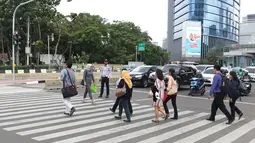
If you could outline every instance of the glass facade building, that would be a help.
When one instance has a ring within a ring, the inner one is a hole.
[[[173,9],[168,11],[169,15],[173,15],[168,17],[168,22],[171,22],[171,17],[173,23],[168,26],[168,35],[172,33],[173,34],[172,39],[174,40],[169,39],[169,43],[174,42],[178,39],[183,37],[182,31],[183,25],[181,24],[185,21],[200,21],[202,25],[202,46],[201,57],[204,58],[209,49],[215,46],[223,46],[238,43],[239,39],[240,10],[240,0],[173,0],[169,0],[169,9]],[[173,28],[173,30],[169,30],[169,28]],[[169,46],[171,53],[171,47]]]

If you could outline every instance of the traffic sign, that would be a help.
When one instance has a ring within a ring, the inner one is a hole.
[[[143,43],[139,43],[138,46],[138,51],[145,51],[145,44]]]

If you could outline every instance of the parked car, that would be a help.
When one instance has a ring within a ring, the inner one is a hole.
[[[213,68],[215,66],[213,65],[197,65],[196,68],[201,72],[203,72],[209,68]]]
[[[149,85],[148,78],[149,80],[149,75],[157,70],[157,67],[155,66],[147,66],[143,65],[145,66],[140,66],[136,68],[130,72],[130,76],[132,77],[132,81],[134,86],[138,86],[147,87]]]
[[[214,72],[214,68],[209,68],[207,69],[203,72],[202,73],[203,77],[205,81],[205,84],[208,85],[212,85],[213,81],[213,78],[215,74]],[[229,73],[229,70],[226,68],[221,68],[221,70],[223,70],[225,74]]]
[[[177,79],[177,86],[179,90],[180,86],[185,85],[190,85],[190,79],[195,76],[196,72],[196,69],[192,68],[192,66],[188,65],[171,64],[167,64],[169,65],[165,65],[162,69],[163,73],[164,73],[164,77],[166,85],[167,86],[168,81],[169,77],[168,72],[169,74],[169,69],[172,68],[176,71],[175,72]],[[155,72],[153,73],[151,73],[149,77],[149,83],[151,83],[151,84],[155,82],[156,77]]]
[[[247,67],[246,70],[247,70],[249,75],[250,75],[252,81],[255,81],[255,67]]]

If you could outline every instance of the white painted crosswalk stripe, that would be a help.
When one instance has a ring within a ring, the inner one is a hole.
[[[255,120],[252,121],[244,125],[239,128],[237,128],[237,129],[222,137],[211,143],[230,143],[236,140],[237,139],[250,131],[255,128]]]
[[[216,125],[210,128],[208,128],[204,130],[202,130],[202,131],[192,135],[193,136],[190,136],[175,142],[173,143],[185,143],[189,142],[190,143],[194,143],[206,137],[215,133],[219,132],[219,131],[229,127],[231,126],[225,124],[225,122],[217,124]],[[241,120],[236,120],[236,121],[231,124],[234,124],[239,123],[239,122],[244,120],[244,118],[239,119]],[[237,117],[236,119],[238,119]]]
[[[111,119],[114,117],[111,115],[107,115],[109,116],[102,116],[104,117],[90,119],[74,122],[64,124],[60,125],[53,126],[47,127],[36,129],[34,129],[26,131],[19,132],[16,134],[23,135],[28,135],[38,133],[60,129],[75,126],[87,124],[96,122],[101,121],[108,120],[106,119]],[[104,113],[99,113],[89,114],[87,117],[96,117],[100,115],[106,115],[110,113],[106,112]],[[152,110],[147,107],[149,106],[146,106],[146,109],[138,110],[137,109],[136,113],[141,113],[150,111]],[[77,118],[73,117],[74,118],[64,119],[60,119],[60,120],[71,121],[77,119],[78,117]],[[82,118],[86,117],[87,116],[85,115],[83,116],[79,117]],[[138,107],[140,108],[143,106]],[[58,122],[59,123],[61,121],[58,121]],[[134,109],[136,109],[135,106]],[[53,121],[48,121],[51,122]]]
[[[95,99],[97,105],[92,105],[89,98],[86,103],[82,103],[82,96],[77,96],[72,98],[72,102],[77,110],[73,116],[69,117],[63,114],[64,110],[64,106],[61,95],[56,93],[43,93],[43,91],[29,92],[25,94],[14,93],[13,95],[8,95],[8,92],[12,89],[8,87],[2,95],[0,92],[0,128],[23,137],[28,137],[35,141],[43,141],[46,143],[54,142],[55,143],[74,143],[78,142],[99,143],[116,143],[123,142],[154,143],[163,142],[186,143],[193,143],[201,141],[208,138],[208,142],[217,143],[225,143],[236,142],[236,140],[241,139],[248,133],[255,131],[255,120],[242,118],[233,122],[232,125],[226,125],[224,119],[227,120],[225,116],[221,114],[216,116],[217,122],[210,122],[204,119],[209,113],[186,110],[179,110],[179,120],[170,120],[164,121],[160,117],[160,124],[151,123],[151,119],[155,118],[154,110],[151,105],[141,105],[139,101],[144,101],[144,99],[140,99],[137,103],[135,99],[132,104],[133,106],[134,114],[131,118],[132,122],[128,123],[114,119],[114,115],[109,109],[114,104],[114,100],[101,99]],[[246,139],[246,142],[255,143],[255,139],[250,138]],[[215,134],[227,131],[228,130],[227,134],[225,133],[216,138]],[[25,91],[27,89],[21,88],[16,88],[17,89]],[[123,120],[125,117],[125,112],[123,112]],[[173,109],[169,109],[172,115]]]

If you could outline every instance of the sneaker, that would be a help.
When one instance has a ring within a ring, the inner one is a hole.
[[[83,103],[87,102],[86,101],[85,97],[83,100]]]
[[[239,115],[239,119],[237,120],[240,120],[243,115],[243,113],[242,113],[240,114]]]
[[[132,121],[130,120],[127,119],[123,120],[123,121],[128,123]]]
[[[115,119],[120,120],[122,118],[119,116],[114,116]]]
[[[111,108],[109,108],[112,113],[115,113],[115,111]]]
[[[74,107],[72,107],[70,113],[70,115],[71,117],[76,110]]]
[[[92,105],[96,104],[95,103],[94,99],[91,99],[91,100]]]

